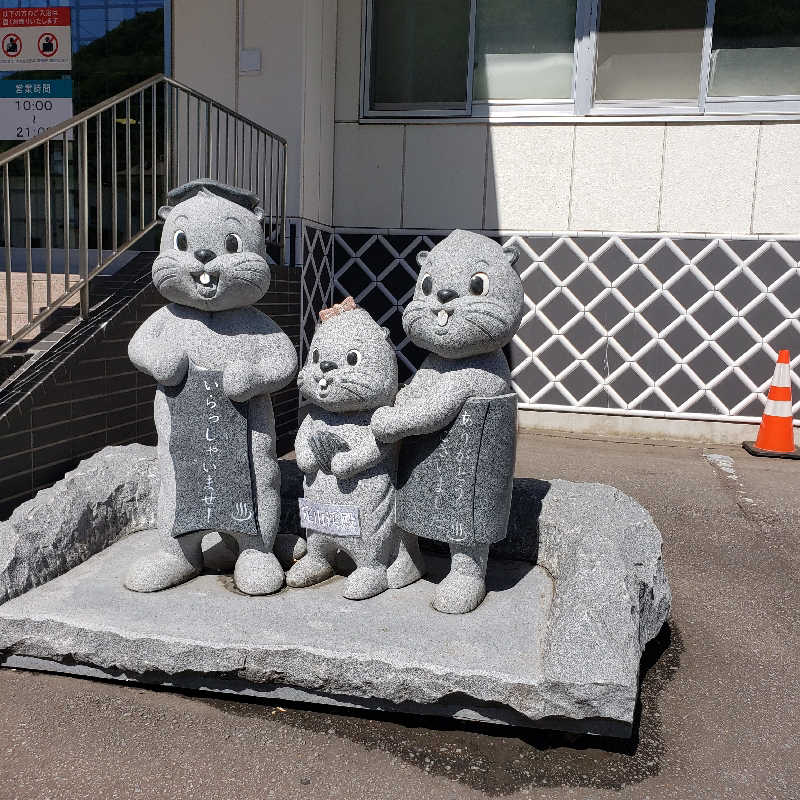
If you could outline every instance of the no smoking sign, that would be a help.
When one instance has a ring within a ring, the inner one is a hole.
[[[71,70],[71,20],[69,7],[52,7],[48,8],[0,8],[0,70],[16,71],[29,70],[58,70],[64,72]]]

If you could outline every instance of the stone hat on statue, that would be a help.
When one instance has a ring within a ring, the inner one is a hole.
[[[260,206],[260,197],[244,189],[228,185],[216,180],[205,178],[200,178],[188,182],[172,189],[167,194],[167,205],[173,207],[179,203],[200,193],[204,190],[233,202],[258,215],[258,210]]]

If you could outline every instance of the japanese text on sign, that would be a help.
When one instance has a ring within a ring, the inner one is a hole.
[[[8,79],[0,81],[0,140],[22,141],[35,137],[50,128],[70,118],[73,114],[72,95],[72,83],[71,79],[25,81]]]
[[[51,8],[0,8],[0,71],[53,70],[64,72],[71,70],[71,26],[70,9],[66,7]]]

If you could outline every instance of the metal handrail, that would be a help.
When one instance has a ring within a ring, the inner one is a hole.
[[[139,83],[0,155],[0,175],[3,185],[0,201],[5,260],[5,302],[0,302],[0,312],[5,311],[6,342],[0,341],[0,355],[11,348],[79,293],[81,317],[89,316],[89,283],[123,253],[133,247],[158,225],[157,211],[169,188],[197,177],[211,178],[238,185],[259,195],[264,206],[267,243],[283,264],[285,255],[287,168],[287,144],[284,138],[186,85],[160,74]],[[43,307],[35,312],[33,254],[44,254],[45,295]],[[53,251],[63,251],[64,290],[55,295],[53,284]],[[16,325],[14,318],[14,288],[24,295],[24,319]],[[14,284],[14,264],[24,261],[25,282]],[[90,269],[90,237],[98,257]],[[77,250],[77,277],[72,272],[73,252]],[[138,126],[138,142],[133,142],[132,127]],[[15,239],[23,253],[15,257]],[[22,222],[15,237],[15,222]],[[149,157],[150,177],[145,178]],[[89,209],[94,198],[94,215]]]

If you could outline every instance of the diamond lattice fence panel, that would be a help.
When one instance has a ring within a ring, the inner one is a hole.
[[[517,246],[522,254],[516,266],[524,284],[526,311],[520,330],[507,351],[521,407],[749,421],[759,420],[779,349],[789,348],[794,368],[800,361],[800,241],[616,236],[513,236],[494,238]],[[379,234],[371,232],[336,232],[334,246],[334,302],[350,294],[390,331],[398,352],[402,379],[408,379],[425,355],[407,339],[400,324],[403,306],[410,300],[417,274],[416,253],[441,241],[442,234]],[[795,413],[800,405],[800,394],[796,393]],[[793,368],[792,383],[800,386]]]

